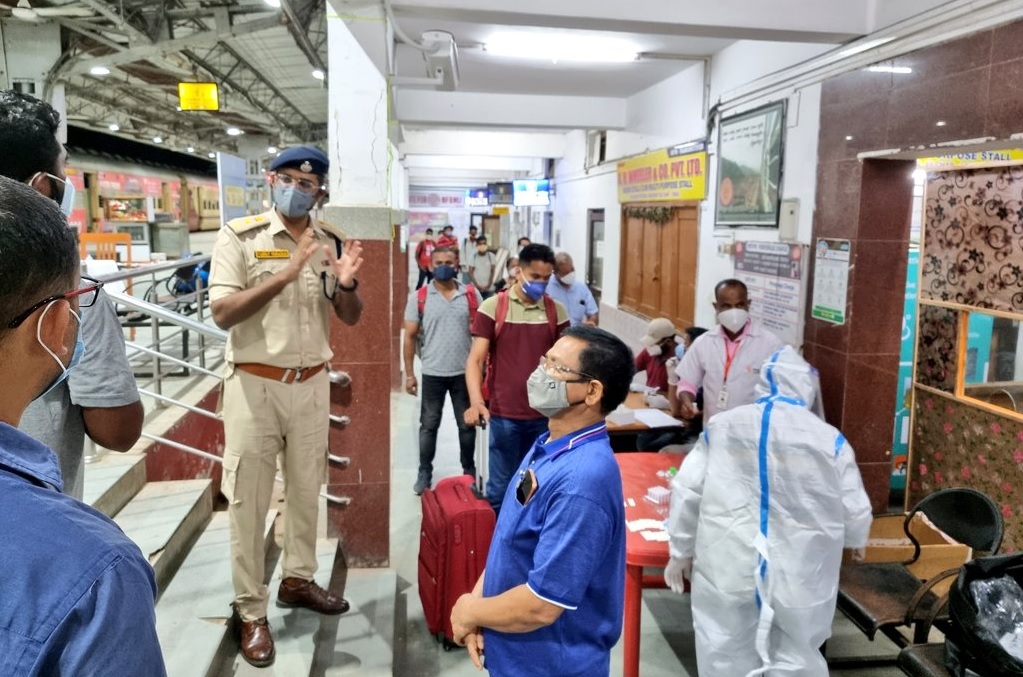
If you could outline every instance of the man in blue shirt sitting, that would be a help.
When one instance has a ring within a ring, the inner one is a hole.
[[[494,677],[526,674],[553,677],[608,675],[610,668],[610,653],[622,630],[625,552],[625,520],[620,472],[609,442],[604,417],[624,401],[634,373],[630,350],[622,341],[597,327],[579,326],[567,328],[560,339],[548,350],[526,384],[531,407],[549,418],[549,431],[540,436],[521,464],[504,497],[488,555],[487,565],[473,591],[458,598],[451,615],[455,641],[466,646],[473,664],[481,668],[485,646],[487,671]]]
[[[5,377],[0,393],[0,559],[4,593],[0,594],[0,674],[24,676],[49,675],[166,675],[155,629],[155,580],[152,568],[140,551],[109,518],[60,491],[63,486],[56,454],[16,428],[28,404],[63,382],[85,352],[80,337],[80,309],[95,302],[102,284],[97,282],[80,286],[78,245],[56,203],[27,186],[0,176],[0,367]]]
[[[574,263],[570,255],[564,252],[556,253],[555,260],[554,274],[549,280],[546,293],[550,296],[564,305],[568,311],[571,326],[582,324],[597,326],[598,320],[599,308],[590,290],[586,284],[576,279]]]

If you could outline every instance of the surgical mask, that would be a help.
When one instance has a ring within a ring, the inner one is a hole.
[[[485,246],[480,246],[478,247],[477,248],[477,252],[481,254],[483,254],[487,253],[489,247]]]
[[[729,331],[733,333],[739,332],[745,325],[749,319],[749,314],[747,310],[740,308],[733,308],[719,312],[717,316],[718,322]]]
[[[41,325],[43,319],[55,301],[44,310],[37,322],[37,341],[43,348],[57,363],[61,367],[61,372],[35,399],[43,397],[67,379],[70,373],[80,362],[85,352],[85,345],[81,335],[81,318],[79,314],[69,310],[78,323],[75,346],[69,363],[65,366],[53,351],[42,342],[41,335]]]
[[[520,272],[520,268],[517,266],[513,267],[509,270],[509,276],[513,278],[518,278]]]
[[[559,278],[559,280],[563,285],[570,286],[575,282],[575,273],[573,272]]]
[[[436,267],[434,271],[434,277],[439,281],[444,282],[449,281],[455,278],[457,274],[457,270],[452,266],[447,264],[443,264]]]
[[[76,189],[70,180],[66,178],[62,179],[48,172],[39,172],[29,182],[30,186],[35,178],[41,174],[49,178],[53,181],[58,182],[63,185],[63,191],[59,205],[60,210],[67,218],[73,209],[75,193]]]
[[[686,348],[685,343],[678,343],[675,348],[675,354],[676,358],[680,360],[683,358]]]
[[[533,281],[526,281],[522,282],[522,288],[527,297],[534,301],[536,301],[542,298],[547,288],[547,283],[541,280],[535,280]]]
[[[60,210],[66,217],[70,216],[73,209],[75,193],[76,189],[73,183],[66,178],[63,182],[64,186],[64,190],[60,204]]]
[[[660,344],[655,344],[646,348],[649,355],[656,357],[662,355],[663,351]]]
[[[527,379],[527,394],[529,407],[546,417],[553,417],[569,407],[581,404],[586,400],[574,403],[570,402],[567,391],[568,382],[556,379],[549,375],[543,366],[538,366]]]
[[[300,218],[307,215],[315,203],[318,196],[305,193],[296,189],[295,185],[288,186],[278,183],[273,186],[273,200],[280,212],[288,218]]]

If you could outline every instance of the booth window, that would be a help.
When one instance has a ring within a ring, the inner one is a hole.
[[[996,314],[976,310],[965,311],[965,334],[962,350],[961,396],[968,399],[980,401],[1014,413],[1023,413],[1023,334],[1020,330],[1020,320]]]

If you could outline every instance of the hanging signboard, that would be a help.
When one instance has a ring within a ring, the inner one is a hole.
[[[818,239],[816,246],[814,284],[811,316],[817,319],[843,325],[847,320],[846,313],[847,292],[851,254],[851,244],[850,240]]]
[[[706,197],[706,178],[707,156],[702,144],[685,144],[648,153],[619,162],[617,168],[618,199],[620,203],[672,201],[672,202],[701,200]]]
[[[416,209],[454,208],[460,209],[465,207],[466,195],[465,190],[427,190],[411,189],[409,193],[409,208]]]
[[[1006,149],[1004,150],[980,151],[945,155],[927,158],[921,158],[917,160],[918,167],[930,171],[938,171],[983,166],[993,166],[1019,164],[1023,162],[1023,149]]]

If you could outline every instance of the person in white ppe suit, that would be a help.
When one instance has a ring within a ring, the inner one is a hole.
[[[852,548],[854,560],[862,559],[872,518],[871,509],[852,449],[841,433],[810,411],[816,388],[816,371],[789,346],[783,346],[763,364],[755,402],[716,415],[709,423],[673,481],[668,527],[671,560],[665,571],[666,584],[677,593],[683,590],[684,580],[691,580],[691,598],[699,674],[732,677],[746,675],[827,676],[828,668],[819,648],[831,634],[843,548]]]

